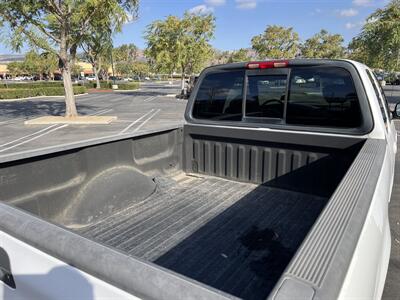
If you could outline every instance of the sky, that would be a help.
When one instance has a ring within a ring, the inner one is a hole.
[[[124,25],[122,32],[115,35],[114,40],[114,47],[126,43],[133,43],[142,49],[146,46],[143,36],[146,26],[155,20],[163,19],[169,15],[175,15],[182,16],[185,11],[203,13],[212,12],[216,18],[216,25],[215,38],[210,42],[214,47],[221,50],[232,50],[250,47],[252,37],[263,32],[267,25],[277,25],[294,28],[299,34],[301,39],[305,40],[322,29],[326,29],[331,33],[338,33],[343,35],[346,44],[359,33],[363,23],[368,16],[379,7],[384,7],[388,0],[140,0],[139,14],[137,19]],[[13,53],[11,50],[0,44],[0,53]]]

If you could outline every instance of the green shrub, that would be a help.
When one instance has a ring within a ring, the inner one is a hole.
[[[102,89],[111,89],[112,87],[112,81],[106,82],[108,81],[100,81],[101,90]],[[91,89],[92,88],[96,88],[96,81],[88,81],[84,83],[84,86]]]
[[[32,97],[39,96],[64,96],[64,87],[41,87],[43,88],[23,89],[0,89],[0,99],[12,99]],[[87,91],[86,87],[82,86],[73,86],[74,94],[81,94]]]
[[[116,82],[116,85],[118,85],[118,88],[122,90],[130,90],[137,89],[139,85],[137,82]],[[111,81],[110,80],[107,84],[107,81],[101,81],[101,89],[112,89],[113,82]],[[96,82],[94,81],[90,81],[92,82],[85,82],[84,85],[86,87],[89,89],[93,89],[96,88]]]
[[[87,93],[87,88],[83,86],[75,86],[73,87],[74,93],[75,94],[80,94]]]
[[[34,88],[34,89],[38,88],[53,87],[63,87],[63,82],[59,81],[50,81],[48,82],[42,82],[22,83],[11,83],[7,85],[3,83],[1,84],[0,85],[0,89],[30,89]]]
[[[118,83],[117,86],[118,84],[118,89],[121,90],[134,90],[139,88],[139,83],[137,82],[130,82],[126,83]]]

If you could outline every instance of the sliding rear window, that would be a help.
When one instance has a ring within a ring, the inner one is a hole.
[[[235,71],[233,72],[211,73],[204,78],[197,93],[193,111],[193,117],[199,119],[224,120],[238,121],[242,119],[243,87],[245,71]]]
[[[254,76],[248,76],[247,84],[246,107],[246,117],[265,118],[283,118],[284,113],[285,97],[287,81],[287,75],[256,75]]]
[[[329,66],[308,66],[304,67],[294,67],[290,69],[280,70],[274,69],[257,72],[251,71],[232,71],[207,74],[201,83],[195,99],[192,116],[197,119],[225,120],[234,121],[270,123],[285,125],[312,126],[335,128],[356,128],[361,126],[361,111],[355,87],[350,73],[344,68]]]
[[[289,94],[287,103],[286,122],[288,124],[352,128],[361,126],[361,114],[359,102],[353,81],[350,73],[343,68],[333,67],[305,67],[303,68],[294,68],[291,73],[289,85]]]

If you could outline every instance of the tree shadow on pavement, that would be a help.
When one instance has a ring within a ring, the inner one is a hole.
[[[124,91],[126,92],[120,91],[116,91],[113,93],[118,94],[119,94],[135,96],[143,96],[147,97],[156,96],[164,96],[168,94],[176,93],[176,87],[175,89],[167,88],[160,90],[153,90],[155,91],[147,90],[143,90],[145,91],[140,90],[134,91],[136,90],[130,91]]]
[[[46,115],[59,116],[65,114],[65,103],[62,101],[58,101],[47,100],[43,101],[26,101],[4,102],[0,102],[0,117],[15,118],[20,117],[24,117],[28,118],[38,116]],[[84,115],[94,111],[98,109],[97,106],[77,104],[77,108],[79,112]]]

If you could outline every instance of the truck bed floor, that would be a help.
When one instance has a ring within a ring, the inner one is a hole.
[[[140,202],[133,203],[127,208],[84,228],[74,230],[87,237],[135,256],[142,258],[236,296],[247,299],[264,299],[271,290],[326,203],[327,199],[306,194],[237,182],[211,177],[199,177],[187,176],[182,173],[174,177],[156,177],[157,189],[151,196]]]

